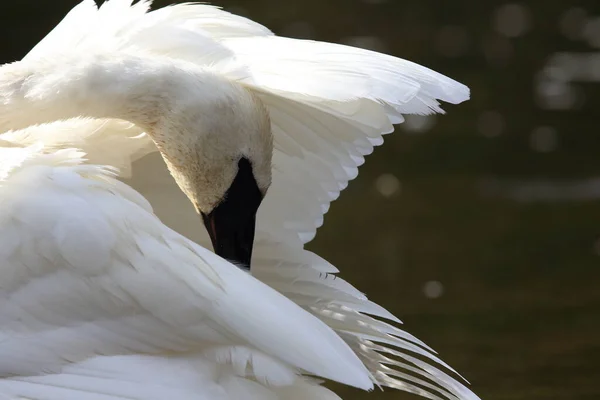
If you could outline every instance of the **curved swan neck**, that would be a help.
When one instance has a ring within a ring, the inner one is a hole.
[[[0,130],[17,129],[36,124],[77,117],[116,118],[127,120],[149,130],[171,109],[174,102],[189,101],[203,101],[197,98],[211,92],[197,86],[221,79],[211,73],[186,63],[178,63],[128,55],[88,56],[82,57],[66,57],[32,63],[24,61],[6,65],[0,67]]]
[[[238,160],[243,156],[252,161],[254,177],[264,193],[271,183],[271,165],[273,145],[268,111],[257,96],[242,86],[211,71],[183,61],[113,54],[109,56],[62,57],[33,63],[25,61],[0,67],[0,132],[63,119],[81,117],[122,119],[134,123],[147,132],[157,146],[176,182],[199,210],[210,211],[222,199],[237,173]]]

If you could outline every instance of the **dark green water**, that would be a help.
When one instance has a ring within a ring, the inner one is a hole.
[[[474,391],[487,400],[600,399],[598,359],[600,355],[600,180],[600,139],[598,110],[600,106],[600,4],[596,1],[528,1],[509,8],[499,1],[379,0],[235,0],[216,3],[251,17],[281,34],[365,45],[424,64],[471,86],[473,100],[460,106],[446,107],[448,115],[425,121],[411,121],[412,130],[400,128],[368,159],[359,176],[332,207],[311,248],[338,266],[344,277],[405,321],[405,327],[439,351],[442,357],[472,382]],[[0,2],[1,62],[17,60],[54,25],[76,1],[21,0]],[[336,388],[345,399],[412,399],[411,395],[390,391],[367,394],[344,388]]]

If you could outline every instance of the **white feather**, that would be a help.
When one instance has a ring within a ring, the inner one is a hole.
[[[97,9],[91,0],[76,7],[23,61],[34,68],[61,57],[129,53],[165,60],[192,62],[254,90],[269,110],[275,139],[273,183],[259,213],[253,264],[254,276],[282,294],[276,293],[158,223],[144,197],[112,179],[107,171],[81,164],[80,153],[54,150],[70,145],[84,150],[92,162],[133,170],[132,184],[149,200],[158,216],[175,229],[202,244],[210,245],[206,233],[188,224],[197,217],[156,155],[140,158],[156,150],[146,135],[133,125],[119,121],[79,119],[51,122],[42,115],[23,113],[0,119],[2,126],[16,128],[46,121],[52,123],[4,133],[0,139],[16,148],[1,148],[8,162],[0,162],[0,178],[27,189],[36,194],[13,203],[0,196],[5,207],[0,215],[1,255],[17,254],[25,267],[8,264],[8,270],[23,294],[12,298],[0,314],[7,326],[23,334],[0,343],[0,370],[9,373],[53,372],[45,383],[0,379],[0,392],[13,390],[35,399],[72,398],[87,390],[85,400],[130,397],[129,384],[115,386],[115,393],[94,392],[94,381],[82,381],[80,369],[90,352],[106,355],[133,354],[124,358],[90,358],[94,377],[100,364],[115,379],[131,380],[135,375],[120,368],[140,361],[134,353],[159,353],[143,372],[158,378],[173,360],[164,353],[189,351],[200,341],[225,341],[198,356],[201,364],[207,368],[194,383],[172,385],[164,392],[149,384],[134,398],[175,395],[186,398],[207,375],[216,386],[204,392],[216,399],[229,395],[260,399],[280,395],[290,399],[336,399],[334,394],[301,377],[288,386],[294,375],[304,371],[364,388],[369,387],[368,375],[375,384],[406,390],[429,398],[478,399],[475,395],[449,375],[408,354],[416,354],[447,367],[426,345],[406,332],[365,314],[400,322],[345,281],[330,277],[338,269],[302,248],[316,233],[330,204],[356,175],[362,162],[405,115],[442,112],[439,101],[459,103],[469,98],[469,88],[429,69],[397,58],[347,46],[275,37],[266,27],[207,5],[185,4],[148,12],[149,1],[112,0]],[[34,269],[57,256],[69,265],[82,263],[74,247],[85,236],[103,240],[100,247],[82,242],[95,257],[93,263],[62,269],[50,262],[41,272]],[[361,359],[369,372],[364,370],[326,325],[334,329]],[[226,380],[218,381],[211,374],[222,362],[231,368]],[[70,202],[63,199],[63,189],[86,189]],[[0,87],[5,105],[19,87]],[[75,216],[94,215],[93,206],[105,211],[85,223]],[[46,231],[56,232],[55,243],[48,242]],[[37,228],[37,235],[11,235]],[[74,169],[68,173],[55,175],[56,168]],[[60,382],[86,386],[69,389]],[[56,368],[66,362],[70,367],[59,372]],[[89,196],[101,186],[107,192]],[[82,178],[85,174],[95,176],[91,183]],[[40,148],[55,152],[41,155]],[[93,233],[97,225],[104,235]],[[47,386],[60,386],[55,393]],[[139,230],[132,236],[131,225]],[[32,146],[21,152],[19,146]]]
[[[265,384],[292,380],[291,370],[282,363],[314,374],[369,389],[371,384],[362,364],[331,329],[278,293],[206,250],[167,228],[154,216],[143,198],[118,181],[104,168],[81,163],[81,153],[66,149],[45,155],[39,147],[0,149],[1,156],[17,152],[14,168],[0,184],[0,196],[3,206],[0,215],[0,237],[14,237],[2,245],[3,267],[0,271],[0,338],[0,376],[35,374],[60,371],[68,363],[84,361],[93,354],[111,355],[143,353],[158,354],[193,350],[199,343],[215,344],[207,349],[217,363],[228,361],[216,356],[222,344],[230,344],[230,365],[252,360],[254,377]],[[257,350],[245,350],[237,345],[252,345]],[[288,353],[289,346],[298,350]]]

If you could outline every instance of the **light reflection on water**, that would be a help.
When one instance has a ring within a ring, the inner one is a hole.
[[[487,179],[480,183],[480,187],[483,194],[491,196],[503,197],[518,202],[570,202],[587,201],[600,199],[600,178],[597,177],[583,180],[562,182],[554,181],[537,181],[505,182],[493,179]]]

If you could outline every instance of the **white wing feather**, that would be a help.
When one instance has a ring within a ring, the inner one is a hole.
[[[417,393],[429,398],[478,399],[475,395],[453,378],[409,354],[417,354],[447,367],[422,342],[398,328],[369,317],[365,313],[399,322],[396,318],[340,278],[332,280],[328,274],[339,272],[323,259],[303,249],[303,244],[313,238],[330,204],[356,175],[366,155],[383,142],[382,135],[393,131],[393,124],[403,122],[403,114],[428,114],[441,111],[439,100],[456,104],[469,98],[468,87],[424,67],[390,56],[345,46],[275,37],[269,30],[253,22],[206,5],[178,5],[147,13],[149,2],[143,1],[132,8],[130,0],[112,0],[96,11],[90,0],[71,13],[27,58],[44,57],[66,50],[62,40],[67,35],[74,51],[135,51],[162,57],[178,58],[213,67],[216,71],[255,90],[269,109],[275,138],[274,172],[272,187],[259,213],[253,270],[254,275],[333,327],[355,351],[368,368],[375,383]],[[207,234],[188,222],[197,217],[165,170],[162,160],[156,158],[135,164],[133,182],[152,203],[158,216],[172,227],[201,243],[209,244]],[[104,130],[97,130],[97,122],[78,120],[61,131],[64,138],[73,138],[76,130],[86,142],[75,144],[90,154],[94,161],[127,168],[142,156],[155,150],[145,135],[129,126],[127,130],[112,125]],[[108,149],[95,143],[114,140],[121,135],[136,144]],[[156,167],[164,174],[156,177]],[[383,357],[382,352],[395,358]]]
[[[25,398],[35,400],[161,400],[169,398],[181,400],[235,400],[239,399],[264,400],[285,398],[287,400],[339,400],[337,396],[328,390],[306,379],[297,378],[293,384],[267,387],[252,380],[242,378],[243,375],[231,373],[232,368],[216,364],[209,358],[201,354],[190,354],[183,356],[172,355],[168,357],[143,355],[119,356],[98,356],[79,363],[68,364],[61,372],[41,376],[11,377],[0,380],[0,399]]]
[[[1,261],[0,278],[0,376],[25,375],[58,370],[64,363],[81,362],[94,355],[143,354],[162,354],[203,348],[203,344],[224,345],[249,345],[297,369],[364,388],[371,387],[367,371],[355,355],[332,330],[283,296],[215,255],[164,226],[152,213],[146,200],[126,185],[115,180],[108,169],[81,163],[81,154],[71,150],[61,150],[42,155],[37,147],[0,149],[3,162],[14,158],[13,166],[0,184],[0,196],[3,206],[0,212]],[[262,373],[262,380],[270,379]]]

